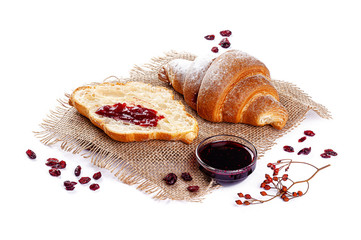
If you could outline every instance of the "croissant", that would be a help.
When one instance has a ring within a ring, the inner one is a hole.
[[[270,73],[267,67],[260,61],[247,53],[237,50],[229,50],[215,58],[213,57],[197,57],[194,61],[190,61],[183,59],[177,59],[173,60],[161,67],[158,73],[159,79],[172,85],[175,90],[184,96],[185,102],[198,113],[200,117],[212,122],[225,122],[249,124],[255,126],[263,126],[269,124],[276,129],[282,129],[285,125],[288,119],[288,115],[287,110],[283,107],[279,101],[279,95],[277,91],[270,81]]]

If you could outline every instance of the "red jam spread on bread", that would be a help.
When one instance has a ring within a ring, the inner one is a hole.
[[[106,105],[99,108],[96,112],[96,114],[106,117],[112,118],[116,120],[120,120],[145,127],[156,127],[159,120],[165,117],[161,115],[157,116],[157,111],[153,110],[154,109],[145,108],[140,105],[133,106],[129,106],[125,103],[117,103],[113,105]]]

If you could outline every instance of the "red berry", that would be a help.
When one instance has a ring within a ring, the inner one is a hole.
[[[54,166],[59,169],[64,169],[66,166],[66,162],[62,160],[63,161],[61,161],[56,165]]]
[[[248,201],[245,201],[244,203],[245,205],[249,205],[252,204]]]
[[[101,172],[98,172],[93,175],[93,179],[97,180],[101,178],[102,175]]]
[[[301,191],[299,191],[297,192],[298,196],[302,196],[303,194],[303,192]]]
[[[68,181],[64,181],[64,185],[65,187],[72,186],[73,186],[77,184],[77,182],[66,180]]]
[[[59,165],[59,160],[55,158],[48,158],[46,163],[44,163],[48,166],[52,167],[57,165],[58,163]]]
[[[325,149],[324,152],[329,155],[332,156],[337,156],[338,154],[334,151],[331,149]]]
[[[300,142],[304,142],[306,139],[305,135],[304,137],[302,137],[297,141]]]
[[[27,156],[31,159],[35,159],[36,157],[36,156],[35,152],[29,149],[26,151]]]
[[[72,182],[68,180],[66,181],[64,181],[64,185],[66,190],[71,191],[75,189],[75,184],[76,186],[77,182]]]
[[[265,174],[265,178],[267,179],[263,182],[270,183],[274,180],[270,177],[270,175],[269,174]]]
[[[231,36],[232,32],[229,30],[222,30],[224,31],[220,31],[220,35],[226,37],[227,37]]]
[[[224,40],[223,38],[219,44],[222,48],[229,48],[231,44],[227,38],[224,38]]]
[[[238,193],[237,195],[240,197],[244,197],[243,193]]]
[[[315,133],[314,132],[310,130],[306,130],[305,132],[304,130],[304,134],[307,136],[315,136]]]
[[[91,179],[88,177],[81,177],[79,180],[79,181],[81,184],[85,184],[89,182],[90,182]]]
[[[214,40],[215,36],[216,35],[206,35],[204,38],[207,40]]]
[[[75,168],[74,172],[75,176],[79,176],[81,173],[81,166],[79,165]]]
[[[91,191],[92,190],[95,191],[99,189],[101,187],[99,185],[94,183],[95,184],[91,184],[89,187]]]
[[[49,171],[49,173],[51,176],[55,176],[56,177],[61,175],[61,174],[60,170],[55,168],[51,168]]]
[[[238,205],[242,205],[243,204],[241,200],[237,200],[234,202]]]
[[[246,194],[245,197],[247,199],[251,199],[252,197],[251,198],[250,194]]]
[[[163,179],[166,183],[166,184],[171,185],[175,184],[177,180],[177,178],[176,174],[172,173],[170,173],[166,175]]]
[[[268,194],[264,191],[262,191],[259,193],[263,196],[266,196]]]
[[[323,158],[331,158],[331,155],[330,155],[326,153],[322,153],[320,156]]]
[[[329,152],[328,154],[332,156],[336,156],[339,155],[335,152]]]
[[[219,50],[218,47],[212,47],[211,51],[215,53],[218,53]]]
[[[72,191],[76,188],[73,186],[69,186],[64,188],[68,191]]]
[[[181,175],[182,179],[185,181],[191,181],[192,179],[192,178],[189,172],[183,172]]]
[[[291,146],[286,145],[286,146],[283,147],[284,151],[289,152],[294,152],[294,148]]]
[[[197,192],[199,190],[199,186],[190,186],[186,188],[188,189],[187,190],[191,192]]]
[[[271,188],[269,185],[265,185],[264,188],[266,190],[270,190]]]
[[[308,155],[311,151],[311,147],[307,148],[304,148],[299,151],[298,154],[299,155],[303,154],[304,155]]]
[[[282,177],[283,182],[284,181],[287,181],[288,179],[288,174],[284,174]]]

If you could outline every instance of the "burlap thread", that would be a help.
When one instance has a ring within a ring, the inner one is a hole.
[[[60,143],[61,149],[89,158],[94,165],[111,171],[123,183],[136,186],[140,190],[151,195],[156,199],[163,199],[194,201],[201,201],[206,195],[220,186],[200,172],[194,158],[194,152],[198,143],[207,137],[219,134],[232,134],[244,137],[250,141],[256,146],[260,157],[275,144],[276,140],[297,126],[304,119],[307,112],[312,109],[321,117],[328,119],[332,117],[326,107],[313,101],[308,95],[296,86],[284,81],[272,80],[280,95],[280,100],[289,112],[289,119],[283,130],[277,130],[269,126],[255,127],[243,124],[219,123],[210,123],[199,117],[191,108],[187,106],[180,94],[174,92],[175,98],[183,102],[187,111],[197,119],[199,126],[199,136],[194,142],[188,145],[178,141],[165,141],[155,140],[144,142],[123,143],[112,140],[101,130],[91,124],[89,120],[81,115],[72,107],[68,103],[67,94],[65,99],[59,100],[59,104],[41,124],[42,131],[35,133],[42,143],[49,145]],[[170,88],[170,86],[158,80],[157,73],[159,68],[169,61],[178,58],[190,60],[194,60],[196,56],[190,53],[171,51],[160,57],[153,58],[149,63],[142,66],[135,66],[130,72],[130,78],[109,77],[106,81],[118,81],[122,82],[133,81],[139,81]],[[189,172],[194,179],[190,182],[185,182],[180,177],[175,185],[167,186],[162,179],[170,171],[180,176],[182,172]],[[188,192],[186,188],[191,185],[198,185],[201,189],[195,193]]]

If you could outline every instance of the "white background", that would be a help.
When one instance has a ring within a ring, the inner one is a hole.
[[[136,1],[15,1],[0,2],[0,34],[1,123],[2,129],[0,187],[0,239],[7,239],[210,239],[245,238],[267,239],[286,238],[291,239],[330,238],[355,239],[359,237],[360,192],[359,183],[360,155],[359,151],[360,125],[359,89],[360,73],[360,9],[356,1],[227,1]],[[300,126],[281,139],[259,162],[255,173],[242,183],[217,190],[207,196],[202,203],[171,201],[158,201],[128,185],[121,183],[109,172],[102,170],[103,178],[99,180],[100,190],[93,192],[86,187],[77,185],[76,191],[68,192],[63,189],[62,181],[72,178],[72,169],[79,164],[83,166],[83,173],[90,175],[99,170],[86,159],[61,150],[58,145],[50,147],[41,144],[32,131],[41,130],[39,125],[60,98],[77,87],[90,82],[101,81],[111,75],[126,77],[134,64],[141,65],[169,50],[188,51],[198,54],[208,53],[215,42],[208,42],[202,37],[208,34],[215,34],[224,29],[232,30],[233,34],[230,40],[233,48],[241,49],[255,56],[267,65],[273,78],[294,83],[331,111],[333,120],[323,120],[311,111]],[[235,206],[238,191],[258,196],[259,186],[267,170],[266,163],[291,156],[295,160],[305,160],[320,167],[328,163],[332,166],[322,171],[311,180],[309,194],[286,203],[278,199],[265,204],[249,206]],[[68,168],[59,179],[50,176],[44,162],[50,156],[68,161]],[[282,145],[291,144],[297,149],[312,146],[312,152],[308,157],[283,152]],[[316,136],[301,144],[296,141],[306,129],[315,130]],[[340,156],[324,160],[318,155],[326,148],[333,148]],[[29,147],[39,155],[36,160],[29,160],[24,153]]]

